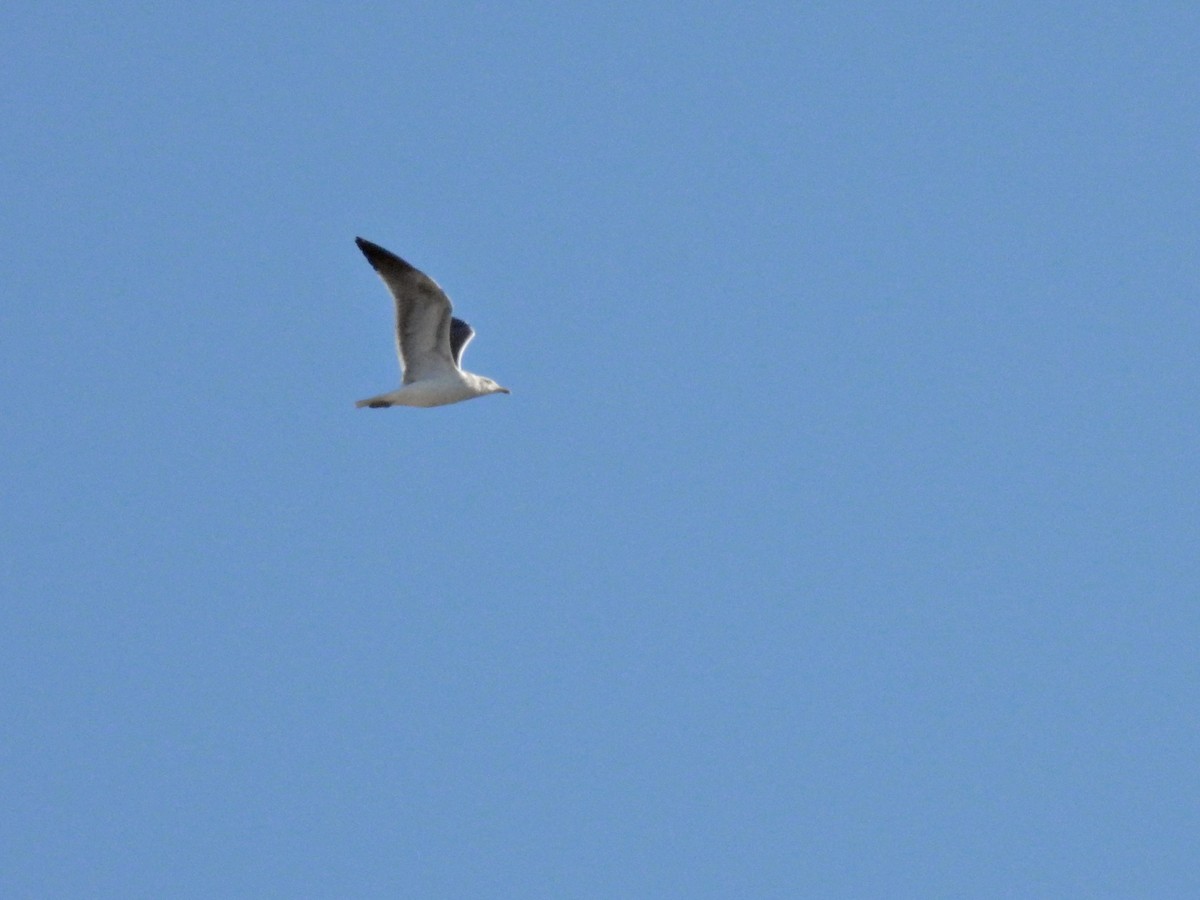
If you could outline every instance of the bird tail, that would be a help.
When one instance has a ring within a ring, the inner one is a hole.
[[[394,405],[388,394],[385,394],[357,401],[354,407],[361,408],[367,407],[372,408],[386,408]]]

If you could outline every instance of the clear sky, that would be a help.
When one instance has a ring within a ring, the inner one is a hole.
[[[1200,426],[1200,5],[1189,3],[435,3],[9,4],[1,14],[0,521],[0,894],[6,897],[660,898],[1200,896]],[[353,401],[397,386],[389,296],[352,241],[357,234],[386,246],[437,278],[478,333],[464,362],[514,391],[436,410],[354,410]]]

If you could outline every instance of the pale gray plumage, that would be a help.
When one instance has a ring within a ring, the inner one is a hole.
[[[401,389],[356,402],[357,407],[419,406],[424,407],[444,405],[492,393],[510,393],[493,380],[461,370],[461,358],[466,346],[474,336],[474,331],[467,323],[452,316],[452,306],[448,297],[434,281],[399,257],[374,243],[356,237],[357,245],[388,287],[395,301],[396,344],[402,370]]]

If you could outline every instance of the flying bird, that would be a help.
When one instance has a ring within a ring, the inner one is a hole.
[[[396,342],[402,373],[402,383],[400,389],[355,402],[357,407],[381,408],[395,406],[430,407],[450,404],[493,393],[510,394],[509,390],[490,379],[461,369],[461,356],[475,333],[466,322],[452,316],[452,305],[447,295],[432,279],[402,259],[378,245],[358,237],[355,242],[388,288],[395,301]]]

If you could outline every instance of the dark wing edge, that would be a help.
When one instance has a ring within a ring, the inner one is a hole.
[[[474,336],[475,332],[467,322],[457,318],[451,318],[450,335],[449,334],[451,353],[456,366],[461,367],[461,360],[464,349]]]
[[[421,362],[427,353],[439,358],[447,364],[454,365],[456,356],[450,338],[452,306],[448,297],[434,281],[400,257],[372,242],[356,236],[356,244],[388,288],[395,302],[397,349],[403,372],[404,383],[419,379],[425,367]]]
[[[412,272],[419,272],[410,264],[393,253],[376,244],[357,236],[354,241],[373,268],[382,275],[392,274],[403,275]]]

